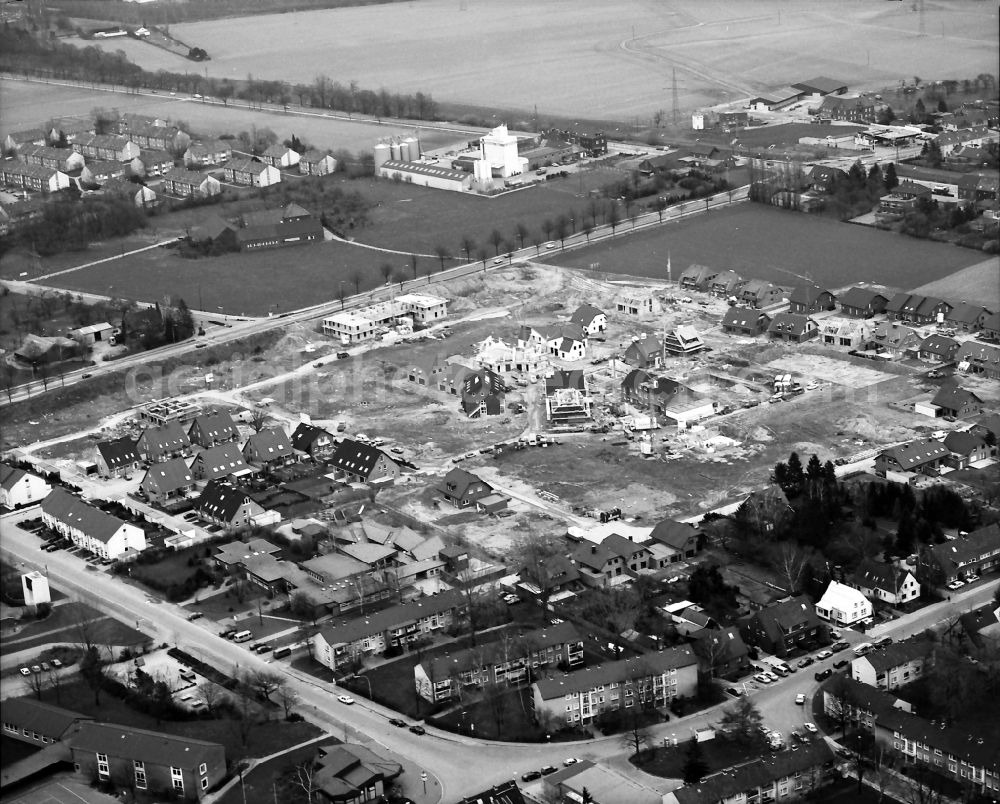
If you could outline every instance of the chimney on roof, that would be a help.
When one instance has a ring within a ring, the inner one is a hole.
[[[591,546],[591,550],[592,554],[596,554],[597,550],[597,546],[596,544],[592,544]]]

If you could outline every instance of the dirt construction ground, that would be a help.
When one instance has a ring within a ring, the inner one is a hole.
[[[538,265],[468,278],[441,290],[450,295],[449,337],[436,328],[426,340],[352,347],[350,359],[335,359],[339,346],[303,324],[257,354],[226,355],[209,365],[185,368],[157,381],[141,381],[131,395],[107,396],[97,403],[69,404],[46,420],[47,433],[93,429],[107,438],[127,424],[123,410],[141,399],[199,393],[201,403],[265,404],[273,419],[291,431],[303,413],[327,428],[344,421],[347,433],[386,438],[385,448],[405,462],[404,480],[379,499],[405,514],[434,523],[499,555],[519,532],[553,533],[566,526],[551,517],[616,506],[643,523],[665,516],[688,517],[739,499],[742,494],[767,483],[771,467],[793,450],[825,460],[855,455],[872,448],[956,425],[913,415],[912,401],[931,396],[943,380],[926,380],[927,365],[874,365],[847,357],[845,351],[815,343],[800,345],[766,343],[723,335],[716,326],[726,307],[721,300],[665,301],[673,296],[666,286],[650,286],[664,303],[664,311],[637,319],[615,313],[615,300],[635,292],[637,280],[609,282],[557,267]],[[696,327],[711,349],[687,358],[668,359],[662,373],[730,411],[683,432],[664,426],[653,432],[649,457],[641,457],[639,442],[627,440],[619,424],[606,433],[557,434],[559,445],[508,452],[496,458],[479,450],[545,426],[539,385],[509,377],[508,406],[523,402],[528,411],[470,420],[460,410],[458,397],[409,381],[407,375],[457,356],[471,362],[476,344],[491,335],[512,342],[521,324],[543,325],[565,319],[584,301],[608,310],[610,323],[604,340],[592,340],[586,360],[563,366],[585,370],[599,421],[615,422],[610,409],[621,401],[621,381],[629,367],[611,356],[622,354],[632,338],[685,324]],[[434,485],[457,462],[515,496],[504,524],[474,513],[457,513],[435,500]],[[804,384],[820,380],[821,386],[777,405],[767,403],[774,374],[789,373]],[[93,440],[78,435],[41,453],[52,460],[71,460],[92,455]],[[1000,396],[996,385],[965,378],[961,381],[993,405]],[[26,437],[33,428],[31,421],[13,420],[13,438]],[[557,501],[539,506],[538,491],[550,492]]]

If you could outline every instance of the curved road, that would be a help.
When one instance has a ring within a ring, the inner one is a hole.
[[[66,552],[43,553],[36,537],[12,526],[16,519],[37,516],[37,509],[28,509],[1,519],[4,552],[15,561],[46,569],[54,585],[129,623],[141,619],[156,641],[178,644],[208,662],[225,668],[248,667],[284,672],[301,698],[299,712],[333,734],[343,734],[346,727],[366,735],[431,774],[446,802],[546,764],[559,764],[566,755],[608,760],[613,766],[624,767],[625,754],[620,737],[606,737],[579,743],[550,745],[516,745],[478,741],[428,728],[428,734],[421,738],[387,724],[394,712],[364,700],[349,708],[336,702],[337,687],[281,664],[270,663],[240,646],[218,637],[212,623],[187,621],[184,611],[169,603],[152,602],[145,592],[104,573],[84,570],[84,561]],[[769,726],[786,734],[809,718],[808,710],[793,703],[797,692],[812,694],[818,686],[812,673],[830,665],[834,659],[827,659],[764,688],[749,690]],[[874,635],[891,634],[900,638],[951,618],[956,613],[988,601],[1000,580],[979,585],[954,598],[952,603],[939,604],[874,630],[866,638],[844,629],[844,638],[855,644]],[[723,704],[689,717],[674,720],[650,729],[654,740],[687,739],[694,729],[716,723]],[[664,792],[677,784],[640,774],[645,782]],[[486,744],[489,760],[484,762]]]

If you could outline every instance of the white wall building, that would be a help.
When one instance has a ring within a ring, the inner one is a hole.
[[[527,169],[528,160],[518,155],[517,138],[509,133],[506,125],[502,124],[492,130],[481,139],[481,150],[482,158],[490,163],[494,176],[505,178],[523,174]]]
[[[11,509],[38,503],[48,495],[51,490],[51,486],[41,478],[24,470],[0,464],[0,507]]]
[[[467,191],[471,189],[473,180],[472,174],[461,171],[430,164],[392,160],[387,160],[377,167],[377,175],[382,178],[401,181],[431,188],[455,191]]]
[[[38,571],[34,571],[21,576],[24,601],[27,607],[35,607],[41,604],[46,604],[51,602],[51,595],[47,576]]]
[[[873,616],[873,605],[861,592],[837,581],[831,581],[821,600],[816,605],[816,613],[821,618],[843,626],[851,625]]]
[[[421,294],[405,294],[390,301],[364,307],[351,311],[340,312],[323,320],[322,328],[325,335],[341,339],[341,343],[355,343],[374,338],[379,331],[402,323],[404,319],[423,325],[442,320],[447,314],[447,299]]]

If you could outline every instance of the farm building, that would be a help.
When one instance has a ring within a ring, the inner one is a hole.
[[[272,209],[243,213],[243,228],[236,231],[236,240],[241,251],[246,251],[305,244],[310,242],[323,241],[323,228],[319,220],[313,217],[308,211],[294,203],[280,209]]]
[[[89,346],[97,342],[107,341],[111,336],[114,328],[108,322],[102,322],[73,329],[68,332],[69,337],[84,345]]]
[[[420,163],[389,160],[382,163],[376,170],[379,177],[406,182],[437,189],[456,191],[468,191],[472,189],[473,178],[471,174],[458,170]]]

